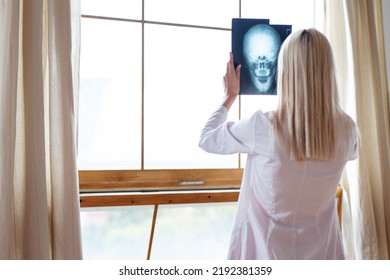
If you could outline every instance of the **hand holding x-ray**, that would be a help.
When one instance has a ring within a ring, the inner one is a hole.
[[[229,109],[234,102],[239,93],[240,89],[240,81],[241,65],[235,66],[233,62],[234,61],[232,52],[230,52],[230,55],[228,63],[227,62],[226,72],[223,78],[224,84],[224,88],[226,96],[225,99],[224,106]]]

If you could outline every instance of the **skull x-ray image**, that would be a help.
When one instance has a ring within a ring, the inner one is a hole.
[[[232,49],[235,64],[241,64],[241,87],[240,94],[257,94],[276,95],[277,61],[280,48],[282,43],[291,32],[291,25],[270,25],[268,20],[254,19],[233,19],[232,26]]]

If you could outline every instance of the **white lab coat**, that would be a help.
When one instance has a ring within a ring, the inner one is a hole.
[[[346,133],[347,127],[340,121],[340,144],[337,159],[330,161],[320,161],[308,160],[301,162],[291,160],[276,147],[273,130],[273,126],[269,118],[271,113],[255,112],[251,117],[235,122],[226,122],[228,112],[226,108],[222,106],[212,114],[201,133],[199,145],[206,152],[221,154],[244,153],[248,154],[244,172],[230,244],[228,259],[344,259],[344,254],[336,207],[335,193],[344,167],[347,161],[357,158],[357,129],[353,121],[348,117],[351,124],[352,133]]]

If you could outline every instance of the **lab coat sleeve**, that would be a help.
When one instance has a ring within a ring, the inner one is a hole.
[[[255,115],[250,118],[243,119],[237,122],[226,122],[228,113],[228,111],[224,106],[220,106],[211,116],[206,123],[203,129],[202,128],[199,145],[204,151],[216,154],[224,154],[243,153],[252,154],[255,150],[255,135],[256,117]]]

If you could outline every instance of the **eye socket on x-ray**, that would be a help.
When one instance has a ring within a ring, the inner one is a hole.
[[[234,56],[235,65],[241,64],[242,65],[240,94],[259,94],[276,95],[276,90],[277,60],[280,48],[282,43],[291,32],[291,25],[271,25],[263,20],[245,19],[235,19],[232,23],[232,49]]]

